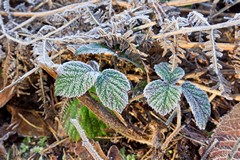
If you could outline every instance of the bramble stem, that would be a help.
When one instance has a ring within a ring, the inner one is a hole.
[[[161,148],[161,150],[165,151],[165,150],[168,146],[169,144],[172,140],[179,132],[181,128],[181,112],[180,105],[178,105],[176,106],[177,116],[177,124],[175,130],[170,134],[162,145]]]

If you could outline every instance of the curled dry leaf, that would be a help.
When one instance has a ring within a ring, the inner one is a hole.
[[[50,136],[51,134],[47,126],[48,126],[46,122],[43,119],[37,112],[37,111],[32,110],[32,111],[24,109],[22,109],[12,106],[8,105],[7,108],[9,112],[10,112],[12,116],[11,123],[9,127],[12,131],[16,131],[19,134],[25,136],[34,136],[39,137],[46,136]]]
[[[123,158],[120,153],[120,152],[117,147],[118,146],[112,145],[114,146],[111,146],[108,152],[108,159],[121,160],[123,160]]]
[[[215,147],[211,150],[208,156],[209,160],[224,160],[228,159],[235,160],[239,160],[240,158],[240,109],[240,103],[238,103],[238,104],[234,106],[231,112],[230,112],[222,118],[222,120],[216,130],[211,139],[212,142],[217,140],[218,142]]]

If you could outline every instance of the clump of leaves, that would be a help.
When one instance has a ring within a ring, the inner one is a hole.
[[[77,141],[80,139],[79,133],[78,132],[74,126],[70,121],[70,119],[77,119],[81,125],[84,130],[86,134],[89,138],[94,138],[98,136],[105,136],[108,134],[103,130],[108,127],[106,125],[105,123],[104,123],[95,116],[86,106],[82,105],[80,101],[78,99],[74,99],[67,107],[64,112],[62,119],[64,129],[66,133],[70,136],[72,140]]]
[[[147,99],[148,104],[159,113],[163,115],[167,114],[174,109],[179,102],[182,92],[190,106],[191,110],[196,121],[197,126],[201,129],[205,129],[207,122],[211,112],[211,107],[206,93],[189,82],[185,82],[180,86],[176,85],[176,82],[182,78],[185,74],[184,70],[179,67],[172,69],[170,64],[164,62],[154,66],[155,71],[161,79],[150,82],[144,89],[144,95]]]
[[[113,69],[107,69],[102,72],[99,71],[98,63],[94,62],[91,66],[85,63],[78,61],[69,61],[59,66],[57,70],[58,76],[56,80],[55,87],[55,95],[71,98],[80,96],[86,93],[91,87],[95,86],[97,95],[104,106],[108,107],[113,110],[115,110],[121,113],[125,107],[128,103],[128,92],[130,89],[130,84],[128,80],[125,75],[118,71]]]
[[[118,71],[113,69],[107,69],[102,72],[99,71],[99,67],[98,62],[92,61],[88,64],[78,61],[69,61],[59,66],[57,70],[58,76],[55,85],[55,94],[57,95],[71,98],[80,96],[86,93],[90,88],[95,87],[96,89],[96,94],[104,106],[121,113],[128,103],[128,92],[130,89],[130,84],[125,75]],[[158,112],[163,115],[165,115],[175,108],[179,102],[182,92],[190,106],[198,127],[201,129],[205,129],[211,110],[210,104],[206,93],[189,82],[185,82],[180,86],[176,85],[177,81],[181,79],[185,74],[184,70],[179,67],[172,68],[170,64],[166,63],[160,63],[154,67],[155,71],[162,80],[155,80],[147,85],[144,90],[144,95],[147,99],[148,104]],[[82,46],[77,52],[82,53],[91,53],[90,48],[93,48],[92,53],[98,53],[107,52],[107,49],[97,44],[91,44]]]

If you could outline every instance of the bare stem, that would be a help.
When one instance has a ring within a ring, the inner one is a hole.
[[[167,138],[163,144],[162,143],[161,150],[165,151],[164,150],[168,147],[169,144],[172,140],[179,132],[181,128],[181,110],[179,105],[176,106],[177,116],[177,124],[175,129]]]
[[[95,160],[103,160],[96,151],[92,145],[89,141],[89,140],[86,135],[84,131],[76,119],[72,119],[70,120],[73,125],[74,125],[78,132],[82,140],[82,145],[85,147]]]

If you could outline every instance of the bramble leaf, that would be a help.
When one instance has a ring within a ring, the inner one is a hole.
[[[211,113],[211,106],[208,99],[208,95],[205,92],[198,88],[194,85],[189,82],[186,82],[182,84],[182,90],[185,97],[190,106],[192,112],[196,121],[197,126],[201,129],[205,129],[206,125],[206,124]]]
[[[80,105],[80,101],[78,99],[74,99],[67,107],[64,112],[63,116],[62,117],[62,122],[64,130],[65,131],[67,135],[69,135],[72,140],[77,141],[80,139],[79,133],[78,132],[75,127],[70,121],[70,119],[75,119],[79,120],[80,112],[80,108],[78,106]]]
[[[185,73],[183,69],[179,67],[176,67],[172,72],[171,69],[171,65],[165,62],[163,62],[154,66],[155,71],[160,78],[164,81],[169,83],[174,84],[179,80],[185,75]]]
[[[162,115],[166,115],[168,113],[173,109],[177,106],[176,105],[180,99],[181,93],[181,88],[175,85],[170,84],[166,82],[164,82],[160,80],[156,80],[151,82],[145,87],[143,95],[144,93],[144,95],[147,99],[148,104],[155,110]]]
[[[87,54],[100,54],[104,53],[106,54],[117,55],[117,54],[105,46],[101,44],[95,43],[92,43],[88,44],[84,44],[79,47],[76,51],[76,55]]]
[[[100,73],[95,71],[92,67],[85,63],[78,61],[69,61],[59,66],[58,71],[57,69],[58,76],[55,83],[55,95],[59,96],[68,97],[77,97],[83,95],[87,90],[93,86],[99,74]]]
[[[96,92],[103,105],[110,108],[110,109],[115,110],[120,113],[122,112],[125,107],[128,103],[128,93],[127,93],[130,89],[130,84],[128,80],[125,75],[120,72],[116,70],[111,69],[107,69],[102,72],[102,74],[97,78],[96,85]]]

